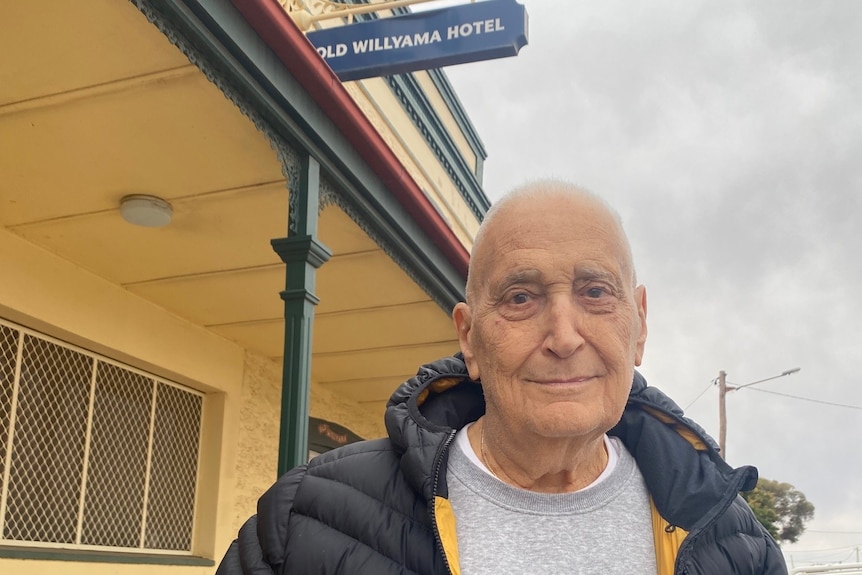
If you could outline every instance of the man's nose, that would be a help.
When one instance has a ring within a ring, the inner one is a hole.
[[[546,328],[544,344],[545,349],[561,358],[569,357],[583,345],[585,341],[582,334],[583,320],[583,310],[579,309],[570,295],[553,298],[546,310]]]

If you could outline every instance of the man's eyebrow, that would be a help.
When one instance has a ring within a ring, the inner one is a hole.
[[[576,267],[574,271],[574,277],[576,282],[591,281],[603,281],[612,285],[617,288],[622,288],[622,282],[619,275],[607,270],[593,267]]]
[[[535,283],[539,281],[542,275],[540,271],[533,269],[527,269],[523,270],[514,270],[504,275],[497,281],[495,283],[498,288],[504,289],[509,286],[524,283]]]

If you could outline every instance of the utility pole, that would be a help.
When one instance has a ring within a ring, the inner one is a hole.
[[[726,396],[727,392],[758,384],[767,381],[799,372],[802,369],[797,367],[783,372],[777,375],[742,385],[736,386],[727,384],[725,371],[721,370],[717,381],[719,386],[719,448],[721,457],[726,460],[726,429],[727,425],[726,416]]]
[[[726,395],[727,391],[726,380],[726,372],[722,370],[719,373],[718,383],[719,387],[719,447],[721,457],[726,460]]]

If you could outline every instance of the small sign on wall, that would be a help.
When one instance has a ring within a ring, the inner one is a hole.
[[[309,449],[316,454],[320,454],[335,448],[364,439],[347,428],[337,424],[318,418],[310,417],[309,422],[308,439]]]

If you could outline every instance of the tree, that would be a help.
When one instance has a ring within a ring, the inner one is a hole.
[[[757,518],[770,533],[779,543],[783,541],[796,542],[805,530],[805,522],[814,517],[814,505],[807,501],[804,494],[796,489],[791,484],[760,478],[754,490],[742,494]]]

